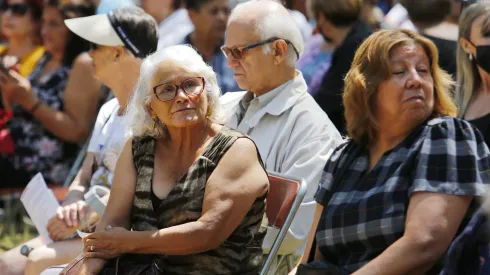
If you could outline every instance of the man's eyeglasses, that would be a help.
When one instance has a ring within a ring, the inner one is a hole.
[[[223,53],[226,57],[229,57],[230,55],[236,59],[242,59],[246,51],[278,40],[283,40],[288,44],[292,46],[296,54],[298,60],[299,58],[299,53],[295,47],[289,40],[276,37],[274,37],[246,46],[242,47],[238,47],[234,46],[230,47],[222,46],[221,49]]]
[[[183,90],[186,95],[191,96],[195,96],[199,95],[203,92],[205,85],[205,79],[202,77],[192,77],[194,78],[189,78],[183,81],[181,85],[171,84],[161,84],[154,87],[153,91],[155,95],[160,101],[165,102],[172,100],[175,98],[178,92],[179,88]]]
[[[460,13],[461,15],[464,10],[465,9],[471,5],[478,2],[478,0],[461,0],[461,6]]]
[[[26,4],[10,4],[10,5],[5,1],[3,5],[0,8],[0,10],[1,12],[5,12],[10,10],[12,13],[13,14],[18,16],[22,16],[26,15],[29,9],[29,6]]]

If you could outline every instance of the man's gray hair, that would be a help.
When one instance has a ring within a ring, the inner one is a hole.
[[[153,92],[152,81],[161,63],[170,61],[172,65],[180,68],[191,74],[195,74],[204,78],[206,83],[204,90],[208,98],[208,112],[209,118],[213,121],[217,121],[219,116],[219,104],[220,90],[215,73],[212,68],[205,63],[200,55],[191,47],[187,45],[177,45],[168,47],[161,49],[145,58],[141,66],[139,79],[128,106],[126,117],[129,125],[128,135],[133,137],[142,136],[163,137],[168,133],[165,125],[159,121],[155,123],[150,114],[147,108],[151,101]]]
[[[293,44],[288,44],[287,59],[287,64],[293,67],[297,61],[298,58],[292,45],[296,48],[300,57],[304,49],[304,43],[302,35],[293,18],[289,15],[285,16],[279,12],[275,12],[272,10],[264,16],[260,16],[255,23],[255,30],[258,35],[263,40],[275,37],[287,40]],[[280,1],[272,0],[251,0],[237,5],[233,10],[230,16],[230,20],[234,13],[245,7],[249,3],[253,2],[266,1],[274,2],[282,6]],[[263,46],[264,53],[267,54],[271,51],[271,45],[268,44]]]

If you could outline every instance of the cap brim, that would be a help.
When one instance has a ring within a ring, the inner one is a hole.
[[[84,39],[96,44],[107,46],[124,46],[123,41],[119,37],[116,32],[113,28],[110,22],[107,14],[101,14],[92,16],[70,19],[64,20],[67,27],[74,33]]]

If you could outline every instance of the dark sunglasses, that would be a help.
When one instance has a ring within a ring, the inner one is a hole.
[[[465,9],[471,5],[478,2],[478,0],[461,0],[461,5],[460,14],[462,14],[464,10]]]
[[[15,15],[22,16],[26,15],[29,10],[29,6],[26,4],[10,4],[10,5],[5,2],[0,8],[1,13],[2,12],[5,12],[9,10]]]
[[[183,90],[186,95],[191,96],[195,96],[199,95],[203,92],[205,85],[205,79],[202,77],[192,77],[194,78],[189,78],[183,81],[181,85],[171,84],[161,84],[154,87],[153,91],[155,95],[160,101],[165,102],[172,100],[175,98],[178,92],[179,88]]]
[[[299,53],[295,47],[289,40],[276,37],[274,37],[246,46],[242,47],[238,47],[234,46],[230,47],[222,46],[221,49],[223,53],[227,58],[231,55],[232,56],[236,59],[242,59],[244,55],[247,50],[255,48],[278,40],[283,40],[288,44],[292,46],[296,54],[298,60],[299,58]]]

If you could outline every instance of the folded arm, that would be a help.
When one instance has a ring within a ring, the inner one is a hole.
[[[444,254],[455,235],[468,208],[472,198],[471,196],[465,196],[447,195],[438,193],[424,192],[415,192],[410,199],[405,227],[405,234],[389,247],[381,254],[356,272],[355,275],[366,275],[373,274],[382,275],[423,274],[429,270]]]

